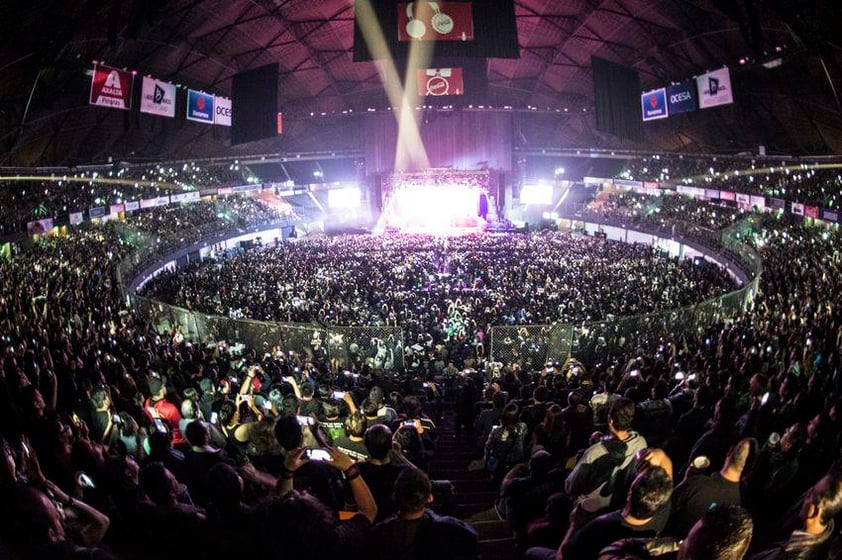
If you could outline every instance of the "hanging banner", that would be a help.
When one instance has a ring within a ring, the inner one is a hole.
[[[792,202],[791,205],[791,210],[793,214],[797,215],[804,216],[805,212],[805,205],[801,203]]]
[[[422,97],[432,96],[464,95],[464,90],[463,72],[462,68],[419,69],[416,70],[418,95]]]
[[[642,118],[643,122],[667,118],[669,115],[666,98],[666,88],[662,88],[646,92],[641,95],[641,100]]]
[[[600,185],[605,184],[609,184],[607,185],[613,184],[613,179],[609,178],[591,177],[585,176],[583,179],[584,184],[598,184]]]
[[[116,216],[125,211],[125,205],[123,204],[113,204],[115,205],[110,205],[109,214],[112,215]]]
[[[125,203],[125,211],[128,212],[135,211],[139,209],[140,205],[139,206],[139,201],[133,201]]]
[[[142,112],[171,118],[175,117],[176,97],[176,85],[145,76],[144,75],[142,83],[142,90],[140,110]]]
[[[771,197],[767,199],[767,206],[771,208],[777,209],[781,209],[781,210],[785,208],[785,200]]]
[[[716,189],[705,189],[705,197],[709,198],[710,199],[719,199],[720,197],[720,191]]]
[[[819,208],[815,206],[805,206],[804,209],[804,215],[808,217],[814,218],[818,218],[819,216]]]
[[[736,193],[736,200],[739,205],[746,207],[751,207],[751,198],[749,194]]]
[[[699,102],[700,108],[708,108],[733,103],[733,92],[731,86],[730,73],[727,67],[722,68],[696,78]]]
[[[736,195],[733,191],[728,191],[720,190],[719,193],[719,198],[722,200],[735,201],[736,199]]]
[[[765,204],[765,196],[756,196],[752,195],[750,198],[750,202],[751,206],[755,207],[759,210],[765,210],[766,205]]]
[[[232,99],[219,96],[216,96],[215,99],[214,124],[224,126],[230,127],[232,122]]]
[[[214,124],[214,96],[209,94],[189,89],[187,91],[187,100],[186,119],[191,121],[202,122],[210,124]]]
[[[84,221],[83,212],[74,212],[69,214],[69,223],[72,225],[76,225],[80,224]]]
[[[398,17],[398,40],[402,42],[413,41],[474,41],[474,30],[472,10],[472,2],[419,2],[399,3],[397,7]]]
[[[195,201],[200,199],[200,193],[197,191],[193,191],[191,192],[174,194],[170,196],[170,200],[172,203],[179,202],[184,202]]]
[[[88,212],[90,218],[96,218],[104,216],[106,213],[105,207],[91,207]]]
[[[839,217],[838,212],[826,209],[822,209],[821,214],[821,219],[835,223],[839,221]]]
[[[95,65],[93,72],[89,101],[91,105],[101,106],[125,110],[129,110],[131,106],[133,77],[130,72],[120,70],[104,66]]]
[[[262,186],[258,184],[248,184],[244,185],[236,186],[232,187],[232,193],[241,193],[246,192],[257,191],[261,190]]]
[[[619,179],[614,179],[614,185],[619,186],[631,188],[636,188],[643,187],[643,181],[638,181]]]
[[[140,209],[154,208],[160,206],[166,206],[169,202],[169,196],[164,196],[162,197],[151,198],[149,199],[144,199],[140,201]]]
[[[668,86],[666,90],[669,115],[675,115],[681,113],[696,111],[698,107],[698,97],[697,88],[695,82],[691,79],[678,84]]]

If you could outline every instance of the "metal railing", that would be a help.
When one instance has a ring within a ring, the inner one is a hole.
[[[295,351],[316,363],[330,366],[333,370],[348,369],[359,369],[366,365],[382,369],[404,369],[404,346],[403,329],[399,327],[345,327],[272,322],[233,318],[196,312],[130,293],[129,299],[133,308],[148,319],[159,333],[181,333],[185,339],[205,345],[224,341],[230,345],[238,343],[255,349],[259,356],[273,351],[276,346],[286,351]]]
[[[668,339],[683,334],[697,334],[710,326],[727,320],[749,309],[757,293],[762,272],[761,258],[752,248],[743,242],[744,236],[732,235],[738,228],[730,228],[721,233],[721,249],[719,256],[727,255],[727,260],[737,260],[750,281],[739,289],[697,304],[656,313],[607,319],[603,321],[577,324],[530,325],[494,327],[490,330],[490,357],[492,361],[508,364],[518,363],[522,368],[539,369],[549,362],[562,362],[573,354],[578,359],[592,363],[607,356],[631,349],[647,349],[662,339]],[[749,231],[749,226],[741,231]]]
[[[613,318],[591,323],[505,326],[492,327],[490,331],[489,357],[495,362],[518,363],[523,367],[537,368],[549,361],[563,361],[572,354],[584,361],[631,348],[646,348],[651,342],[683,333],[695,333],[709,326],[729,319],[749,308],[757,292],[762,270],[760,257],[730,230],[722,233],[716,254],[738,260],[750,281],[740,289],[691,306],[638,316]],[[404,369],[404,333],[402,327],[345,327],[257,321],[204,314],[142,297],[125,288],[124,280],[131,282],[133,275],[154,265],[171,259],[156,245],[151,253],[134,255],[120,270],[124,294],[135,309],[147,317],[161,333],[180,332],[187,339],[206,344],[225,340],[229,344],[242,343],[261,352],[268,352],[275,346],[296,351],[314,360],[331,365],[335,369],[360,367],[364,364],[391,369]],[[212,243],[216,243],[221,235],[239,234],[243,231],[216,232]]]

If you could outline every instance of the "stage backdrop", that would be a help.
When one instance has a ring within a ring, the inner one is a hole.
[[[436,168],[452,167],[456,169],[471,170],[485,168],[495,170],[512,171],[512,114],[503,112],[467,111],[455,111],[451,113],[426,112],[419,125],[422,140],[427,152],[430,166]],[[366,114],[360,123],[365,145],[366,171],[369,175],[377,173],[388,173],[394,170],[397,141],[397,123],[391,111],[377,114]]]

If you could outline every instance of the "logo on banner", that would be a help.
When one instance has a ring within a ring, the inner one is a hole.
[[[669,116],[666,98],[666,92],[665,87],[641,94],[643,121],[647,121],[666,118]]]
[[[672,85],[667,88],[668,107],[668,111],[670,115],[693,111],[697,110],[697,93],[695,85],[692,80],[688,80],[679,84]]]
[[[232,121],[232,101],[228,98],[217,96],[215,98],[215,114],[214,123],[218,125],[227,126],[231,127]]]
[[[729,68],[725,67],[718,70],[697,77],[697,88],[700,108],[708,108],[733,103],[733,93],[731,84]]]
[[[164,82],[148,77],[143,77],[142,90],[140,111],[146,113],[169,117],[175,117],[175,103],[176,89],[175,85]]]
[[[89,104],[127,110],[131,108],[132,75],[128,72],[123,71],[103,66],[95,66],[92,79]]]
[[[213,124],[215,119],[214,106],[214,96],[209,94],[204,93],[188,89],[187,104],[187,112],[186,117],[188,120]]]
[[[418,92],[419,96],[432,96],[463,95],[464,91],[464,87],[463,72],[462,68],[441,68],[437,69],[417,69]]]
[[[398,3],[398,39],[403,42],[415,40],[424,41],[474,41],[472,6],[470,2],[425,2]]]
[[[793,202],[791,205],[791,209],[793,214],[797,215],[804,216],[805,212],[805,205],[801,203],[797,203]]]

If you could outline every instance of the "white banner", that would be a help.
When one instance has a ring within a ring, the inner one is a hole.
[[[125,211],[128,212],[138,210],[140,206],[139,201],[131,201],[125,203]]]
[[[800,203],[793,202],[791,206],[792,208],[792,213],[797,215],[804,216],[804,204]]]
[[[176,96],[176,86],[172,84],[144,76],[142,83],[142,90],[140,110],[142,112],[171,118],[175,116]]]
[[[584,184],[612,184],[614,179],[609,178],[591,177],[585,176],[583,180]]]
[[[765,203],[765,196],[759,196],[751,195],[750,200],[751,206],[755,206],[759,210],[764,210],[766,206]]]
[[[165,206],[169,204],[169,198],[170,197],[166,196],[148,199],[144,199],[140,201],[140,208],[144,209],[148,208],[152,208],[160,206]]]
[[[730,72],[727,67],[696,77],[700,108],[708,108],[733,103],[733,94],[730,77]]]
[[[71,225],[77,225],[82,223],[84,219],[83,217],[83,213],[81,212],[73,212],[69,214],[69,220]]]
[[[736,193],[736,200],[738,204],[745,207],[749,207],[751,204],[751,198],[749,194]]]
[[[197,191],[193,191],[191,192],[174,194],[170,196],[170,201],[173,203],[178,202],[182,202],[195,201],[200,199],[200,193]]]
[[[230,98],[215,96],[215,117],[214,124],[230,127],[232,122],[232,102]]]

